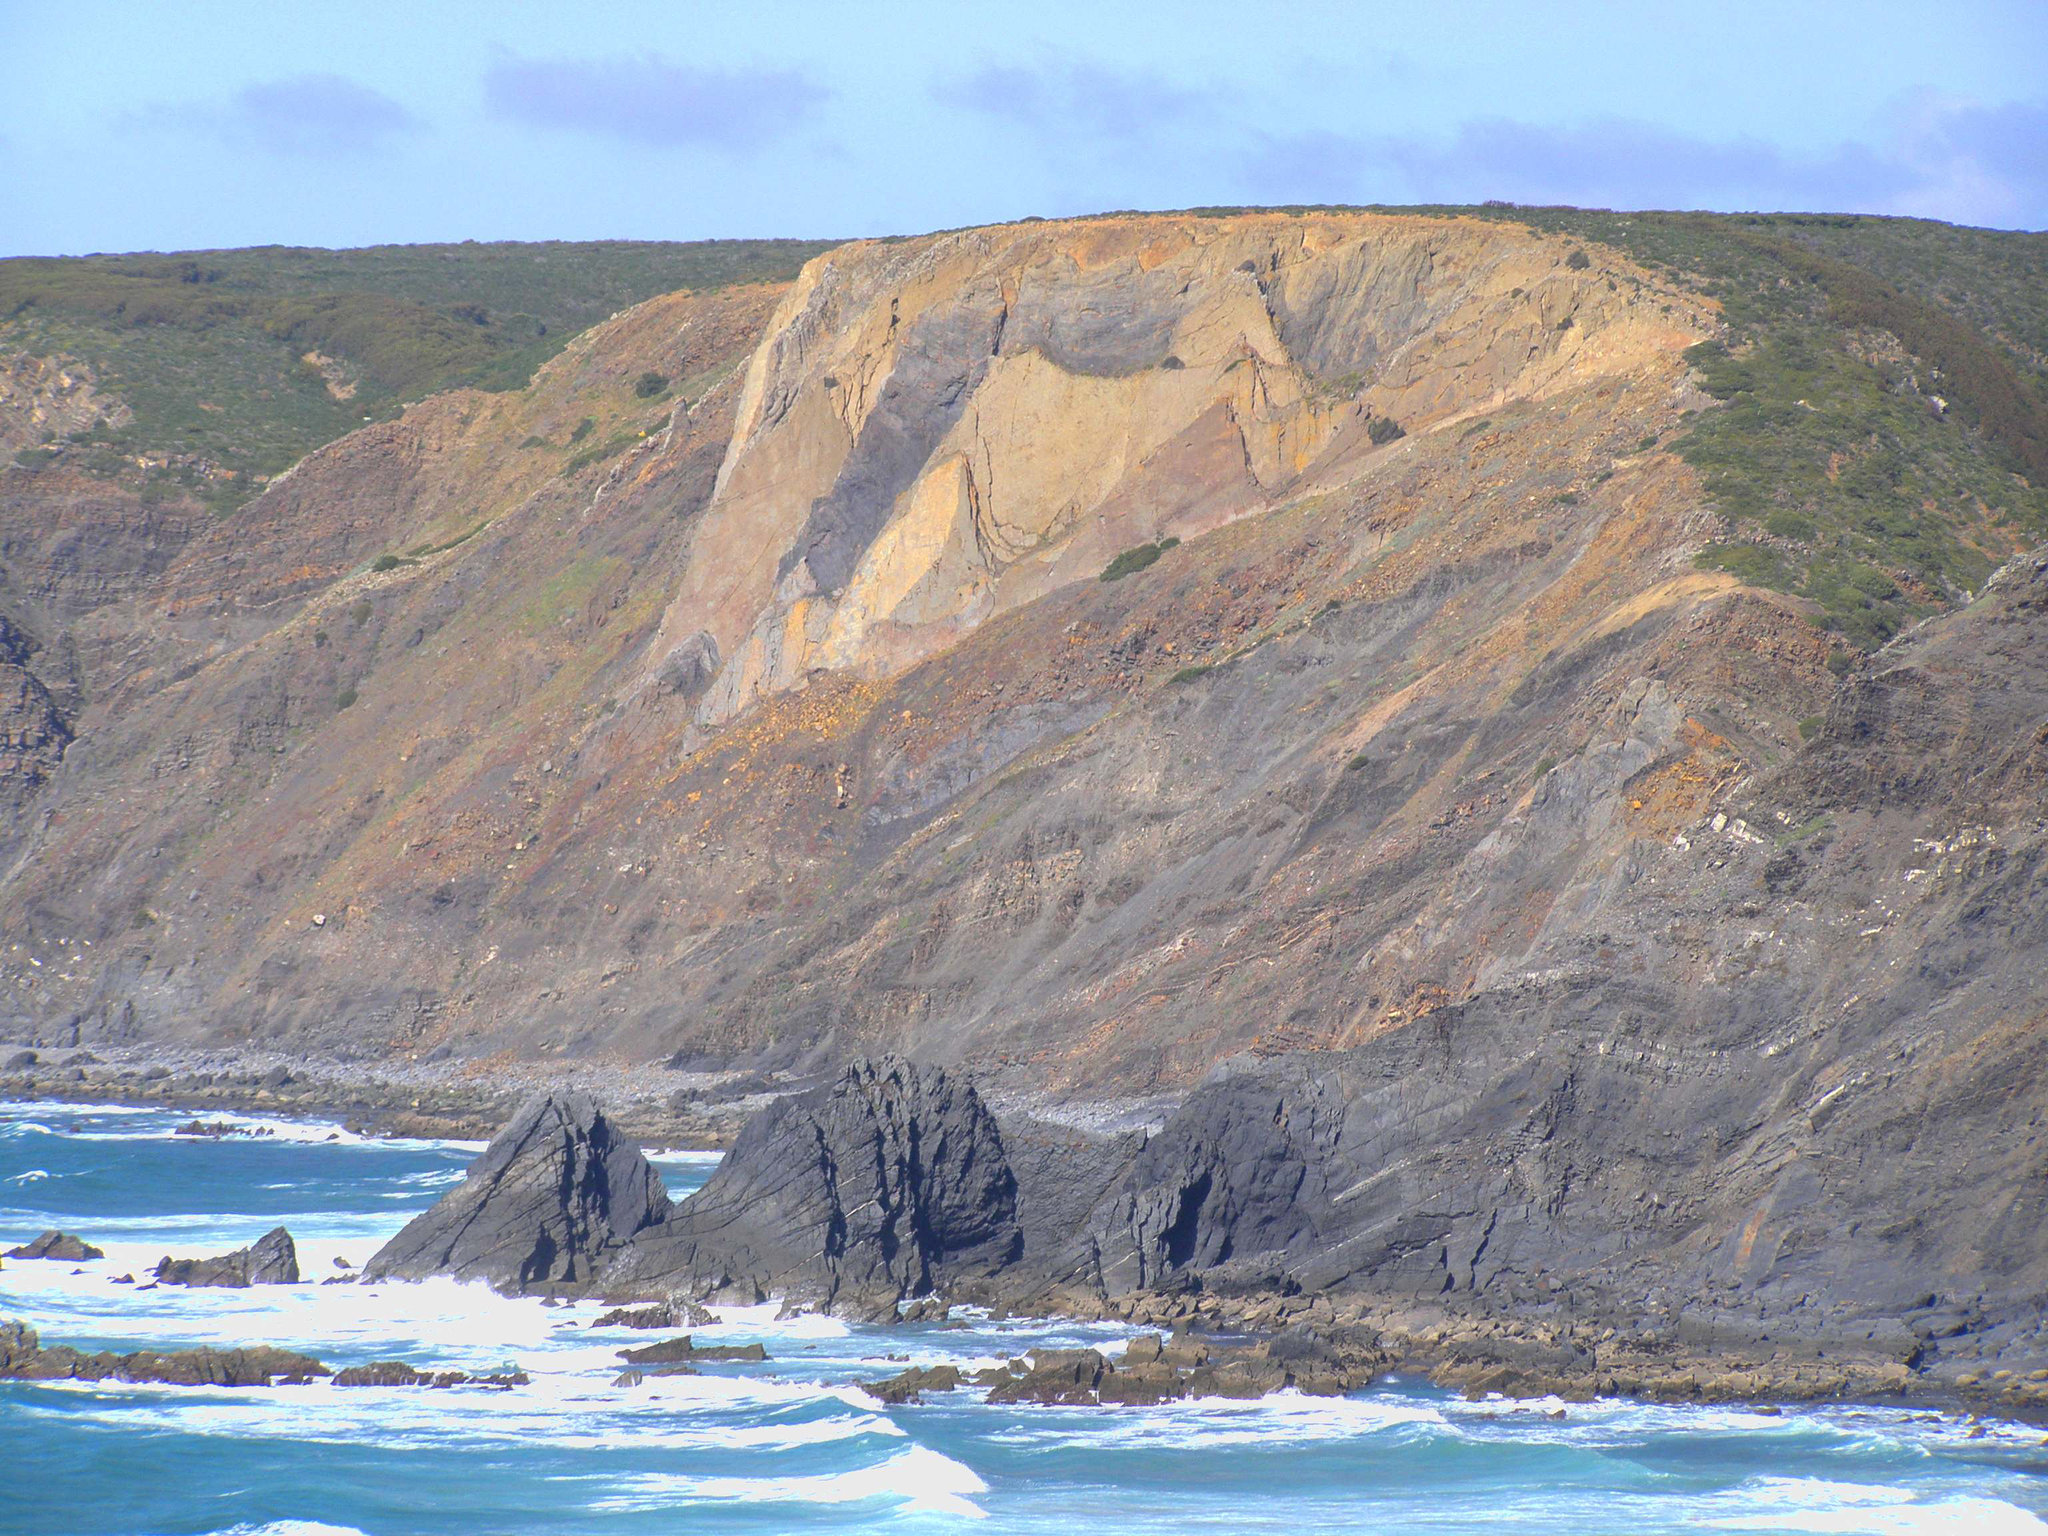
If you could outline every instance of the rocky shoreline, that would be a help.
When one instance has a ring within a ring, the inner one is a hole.
[[[803,1086],[748,1073],[683,1073],[658,1065],[599,1062],[549,1063],[452,1060],[426,1063],[354,1063],[267,1052],[94,1045],[87,1048],[0,1044],[0,1100],[94,1103],[190,1110],[203,1128],[208,1115],[281,1115],[335,1120],[353,1133],[376,1136],[488,1141],[532,1093],[547,1090],[590,1092],[612,1106],[631,1136],[648,1146],[712,1150],[728,1147],[744,1119],[777,1092]]]
[[[1891,1311],[1810,1290],[1791,1297],[1753,1287],[1628,1286],[1597,1272],[1404,1294],[1368,1269],[1336,1270],[1343,1247],[1290,1252],[1283,1213],[1301,1209],[1303,1174],[1284,1170],[1256,1128],[1301,1123],[1300,1104],[1269,1106],[1235,1131],[1193,1100],[1233,1151],[1204,1163],[1174,1201],[1159,1192],[1161,1161],[1185,1175],[1187,1126],[1171,1123],[1156,1136],[1099,1137],[1010,1117],[1000,1124],[969,1086],[934,1070],[889,1061],[856,1063],[829,1085],[777,1100],[751,1121],[705,1187],[676,1203],[594,1102],[545,1094],[526,1105],[460,1185],[371,1259],[366,1280],[452,1274],[517,1294],[597,1297],[681,1314],[702,1304],[779,1302],[873,1323],[942,1321],[956,1304],[993,1315],[1101,1320],[1157,1330],[1172,1358],[1031,1360],[978,1384],[1008,1400],[1138,1402],[1217,1392],[1252,1396],[1288,1387],[1346,1390],[1394,1372],[1476,1395],[1730,1403],[1867,1402],[2048,1418],[2048,1362],[2037,1309],[1923,1295]],[[1282,1196],[1267,1209],[1241,1192],[1204,1210],[1222,1173],[1275,1180]],[[903,1377],[886,1390],[916,1396],[975,1383],[968,1367]],[[1319,1287],[1302,1282],[1310,1264],[1335,1277]]]
[[[888,1402],[977,1387],[1005,1401],[1143,1403],[1193,1396],[1352,1389],[1393,1373],[1479,1396],[1745,1404],[1857,1402],[2048,1420],[2048,1360],[2037,1309],[1927,1294],[1888,1311],[1825,1294],[1728,1285],[1619,1284],[1612,1274],[1520,1276],[1423,1295],[1360,1272],[1306,1285],[1290,1228],[1274,1216],[1304,1207],[1302,1169],[1281,1169],[1281,1198],[1263,1208],[1240,1181],[1276,1178],[1274,1149],[1207,1105],[1207,1134],[1235,1144],[1188,1175],[1188,1125],[1114,1135],[988,1110],[970,1086],[939,1071],[886,1062],[856,1064],[831,1082],[800,1092],[763,1093],[724,1164],[697,1195],[672,1203],[629,1130],[655,1101],[647,1088],[615,1114],[584,1094],[545,1087],[509,1116],[465,1180],[369,1261],[363,1282],[456,1275],[514,1294],[608,1299],[613,1322],[656,1330],[705,1324],[705,1304],[778,1302],[878,1324],[943,1322],[956,1305],[994,1316],[1107,1321],[1152,1331],[1121,1359],[1085,1352],[1019,1360],[997,1373],[965,1363],[920,1367],[870,1386]],[[191,1070],[151,1077],[131,1061],[89,1062],[77,1084],[102,1100],[124,1085],[149,1104],[202,1095],[214,1109],[333,1114],[335,1079],[295,1074],[224,1074],[202,1083]],[[165,1263],[202,1283],[270,1283],[297,1272],[281,1230],[251,1253]],[[386,1085],[406,1114],[479,1114],[511,1089]],[[1283,1101],[1254,1117],[1255,1126],[1303,1124],[1301,1105]],[[628,1369],[692,1369],[690,1354],[627,1361]],[[1159,1192],[1162,1159],[1182,1178],[1173,1200]],[[83,1250],[65,1234],[44,1234],[54,1257]],[[39,1087],[61,1059],[29,1074]],[[1241,1180],[1217,1200],[1218,1176]],[[1327,1247],[1304,1258],[1330,1269]]]

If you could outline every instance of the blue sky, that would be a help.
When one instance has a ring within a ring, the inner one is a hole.
[[[2006,227],[2048,228],[2048,5],[2038,0],[1676,5],[1657,3],[1150,4],[759,0],[748,3],[294,3],[290,0],[0,0],[0,254],[429,240],[876,234],[1115,208],[1270,202],[1559,201],[1613,207],[1792,208],[1904,213]]]

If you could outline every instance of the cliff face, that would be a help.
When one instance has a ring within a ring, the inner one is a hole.
[[[8,472],[10,581],[77,582],[77,560],[16,558],[31,524],[73,518],[109,549],[106,602],[45,609],[43,645],[80,659],[73,742],[17,800],[0,894],[0,1016],[12,1032],[64,1040],[130,1032],[284,1039],[310,1051],[563,1051],[820,1062],[875,1044],[973,1064],[1025,1088],[1183,1086],[1232,1053],[1397,1043],[1564,990],[1595,1018],[1632,1017],[1659,1059],[1712,1059],[1732,1016],[1831,1031],[1848,997],[1912,998],[1980,1028],[2032,1028],[1962,973],[1906,984],[1887,911],[1927,891],[1913,845],[2016,848],[2041,808],[2032,779],[1978,812],[1948,790],[1972,762],[1857,751],[1831,723],[1873,684],[1790,600],[1691,563],[1719,527],[1687,466],[1655,445],[1702,408],[1681,353],[1717,325],[1711,306],[1616,257],[1500,223],[1420,216],[1246,216],[1042,224],[837,249],[787,288],[655,300],[584,336],[519,395],[445,394],[318,452],[242,512],[147,547],[39,474]],[[1912,760],[1926,783],[1858,822],[1804,787]],[[645,370],[673,379],[681,402],[634,395]],[[1096,576],[1139,545],[1158,558],[1115,581]]]
[[[720,658],[697,713],[713,725],[816,672],[887,677],[954,644],[963,632],[1101,570],[1120,551],[1163,535],[1190,538],[1300,494],[1319,468],[1341,473],[1375,448],[1374,419],[1424,427],[1505,402],[1654,370],[1700,333],[1701,315],[1635,278],[1566,265],[1567,247],[1454,219],[1249,217],[1229,220],[1139,220],[981,230],[896,245],[852,245],[812,263],[782,304],[750,366],[731,443],[656,654],[671,680],[691,670],[670,658]]]

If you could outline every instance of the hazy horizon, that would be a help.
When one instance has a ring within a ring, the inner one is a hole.
[[[2018,3],[1773,6],[1746,0],[1705,16],[1656,17],[1624,4],[1453,4],[1419,14],[1318,2],[1249,13],[1214,3],[1089,8],[1064,0],[957,11],[903,0],[858,11],[793,0],[736,11],[368,3],[334,14],[225,0],[167,11],[126,0],[83,11],[0,0],[0,167],[11,193],[0,213],[0,254],[544,240],[864,237],[1119,209],[1220,205],[1482,203],[1905,215],[2009,229],[2048,226],[2048,12]]]

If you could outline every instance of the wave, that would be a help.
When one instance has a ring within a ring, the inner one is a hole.
[[[288,1519],[260,1524],[240,1524],[212,1534],[212,1536],[366,1536],[355,1527],[341,1526],[315,1521]]]
[[[886,1500],[909,1512],[942,1514],[968,1518],[984,1518],[986,1513],[971,1498],[988,1491],[986,1483],[969,1467],[925,1446],[914,1446],[875,1465],[836,1473],[757,1478],[659,1473],[636,1474],[620,1480],[615,1492],[595,1500],[592,1507],[605,1512],[651,1512],[701,1502],[838,1504]]]
[[[1813,1533],[1817,1536],[2040,1536],[2048,1531],[2048,1522],[2020,1507],[1989,1496],[1974,1494],[1949,1494],[1928,1498],[1907,1488],[1800,1478],[1761,1478],[1707,1501],[1711,1504],[1730,1502],[1751,1506],[1725,1515],[1709,1513],[1703,1523],[1710,1529]]]
[[[133,1106],[55,1101],[19,1101],[3,1106],[9,1111],[30,1117],[0,1121],[0,1137],[46,1135],[80,1141],[109,1143],[195,1139],[178,1136],[176,1128],[196,1120],[229,1127],[234,1134],[222,1139],[244,1139],[337,1146],[481,1153],[487,1142],[460,1138],[385,1137],[364,1135],[332,1120],[283,1118],[209,1109],[178,1109],[161,1106]],[[98,1127],[80,1122],[116,1116],[131,1120],[154,1116],[160,1124],[134,1127]],[[61,1118],[75,1123],[60,1126],[48,1122]]]

